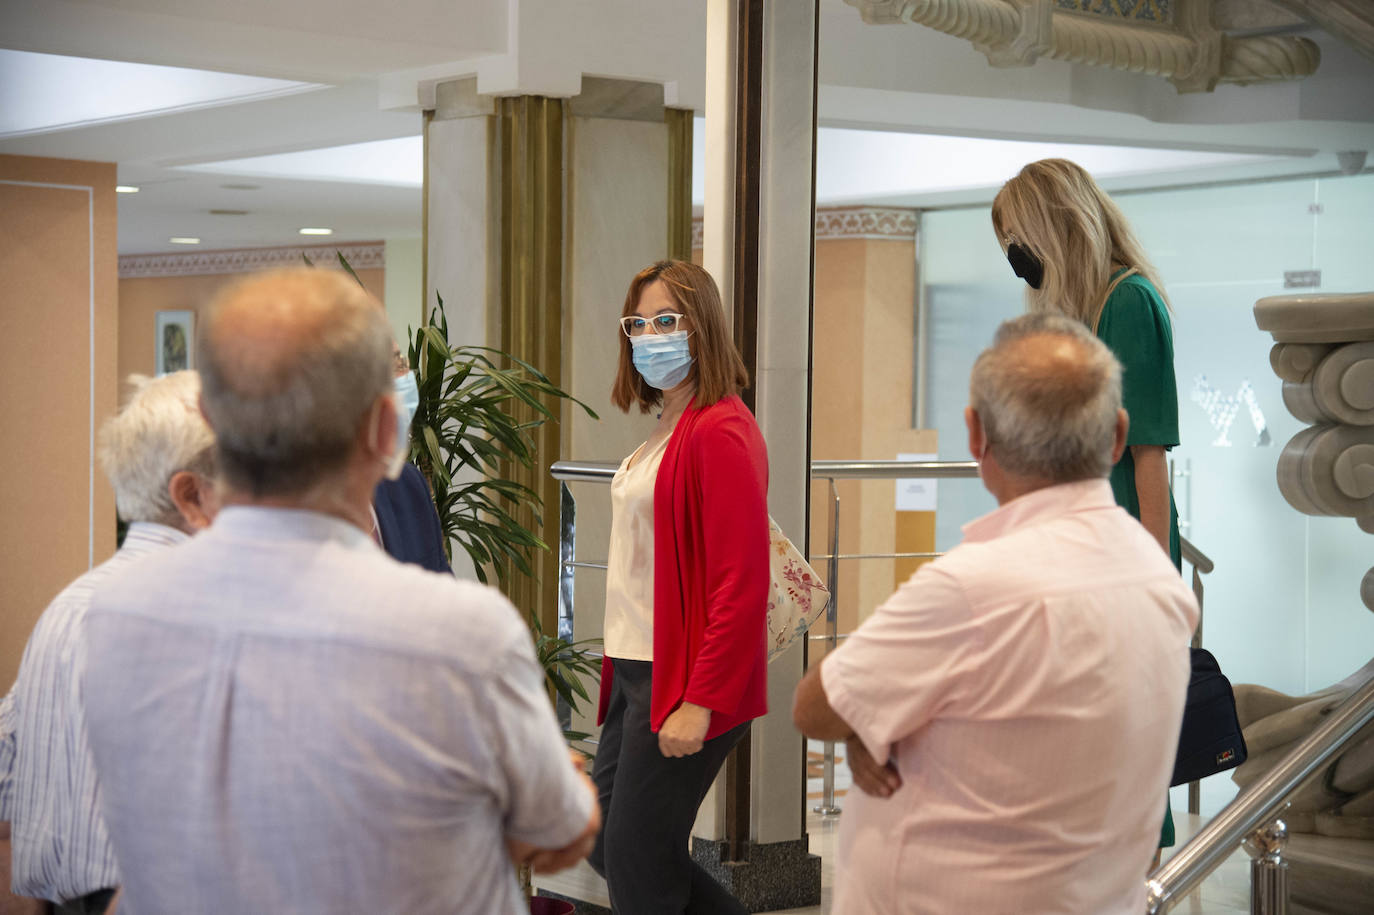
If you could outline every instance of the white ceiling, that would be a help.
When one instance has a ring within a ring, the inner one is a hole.
[[[475,75],[481,91],[574,94],[583,74],[659,82],[668,104],[702,110],[706,4],[658,0],[399,0],[388,5],[362,0],[242,0],[234,5],[198,0],[47,0],[1,5],[0,54],[0,152],[117,161],[120,181],[142,189],[120,197],[120,253],[164,251],[170,235],[200,236],[206,249],[296,243],[300,226],[330,226],[339,240],[412,237],[420,233],[421,192],[417,185],[418,85],[426,80]],[[1218,89],[1217,93],[1179,96],[1166,81],[1046,61],[1024,69],[995,70],[968,43],[914,25],[868,26],[842,0],[822,0],[819,174],[820,201],[942,205],[982,200],[1023,162],[1049,154],[1072,154],[1117,187],[1335,170],[1335,152],[1374,147],[1374,64],[1320,31],[1306,32],[1323,47],[1318,75],[1300,83]],[[35,54],[93,58],[78,67]],[[158,71],[149,67],[193,68],[197,73]],[[211,209],[249,211],[244,215],[212,215]],[[139,65],[114,69],[107,60]]]

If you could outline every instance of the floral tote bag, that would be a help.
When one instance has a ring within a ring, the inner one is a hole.
[[[820,578],[770,516],[770,592],[767,613],[768,641],[768,660],[772,661],[797,639],[802,637],[827,608],[830,595]]]

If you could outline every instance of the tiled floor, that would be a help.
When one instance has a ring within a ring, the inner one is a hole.
[[[1171,910],[1180,915],[1244,915],[1249,912],[1249,859],[1243,851],[1237,850],[1201,887]],[[811,851],[822,857],[822,895],[820,906],[784,910],[780,915],[827,915],[830,909],[834,880],[834,854],[836,849],[839,817],[809,812],[807,827]],[[604,885],[584,864],[581,868],[536,881],[538,885],[571,897],[605,904]],[[823,744],[811,740],[808,744],[808,810],[820,804],[823,798]],[[842,757],[844,747],[840,744],[835,766],[834,787],[836,803],[842,808],[851,783],[850,776]],[[1175,810],[1176,826],[1180,845],[1203,825],[1201,819]]]

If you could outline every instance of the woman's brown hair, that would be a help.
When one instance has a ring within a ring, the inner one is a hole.
[[[749,383],[745,366],[727,328],[724,311],[716,283],[705,269],[685,261],[663,260],[644,268],[631,281],[621,316],[634,315],[644,289],[656,281],[661,281],[667,294],[690,325],[689,347],[694,361],[687,378],[696,384],[695,400],[698,406],[709,406],[726,397],[736,394]],[[625,413],[636,403],[645,414],[662,402],[662,392],[648,385],[633,365],[630,339],[621,333],[618,369],[611,393],[611,402]]]
[[[1095,331],[1115,266],[1133,267],[1150,282],[1168,305],[1162,283],[1121,211],[1084,168],[1066,159],[1047,159],[1030,163],[1002,187],[992,205],[992,222],[999,241],[1005,249],[1010,238],[1029,248],[1045,265],[1041,287],[1026,292],[1031,311],[1048,311],[1074,318]]]

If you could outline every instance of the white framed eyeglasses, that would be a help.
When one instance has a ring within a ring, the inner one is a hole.
[[[638,337],[647,333],[666,334],[676,332],[684,315],[676,313],[662,313],[649,318],[645,318],[635,315],[621,317],[620,322],[623,331],[627,337]]]

